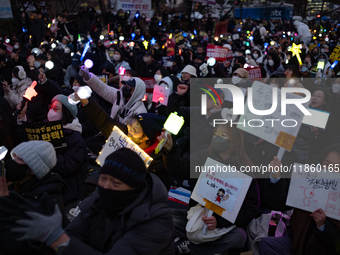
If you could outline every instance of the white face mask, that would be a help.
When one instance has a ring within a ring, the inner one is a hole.
[[[12,78],[11,80],[13,85],[18,85],[20,81],[18,78]]]
[[[72,87],[73,91],[77,92],[80,87],[81,86],[74,86]]]
[[[167,63],[167,67],[172,67],[173,66],[173,62],[169,61]]]
[[[340,94],[340,84],[338,83],[336,83],[332,85],[332,90],[334,94]]]
[[[41,64],[40,62],[36,61],[34,63],[34,67],[37,68],[39,68]]]
[[[62,119],[62,113],[58,113],[56,112],[52,109],[50,110],[49,111],[47,117],[49,121],[57,121]]]
[[[268,60],[268,64],[269,66],[273,66],[274,65],[274,61],[272,60]]]
[[[257,59],[258,58],[258,54],[253,54],[254,58]]]
[[[162,78],[162,75],[155,74],[154,77],[154,78],[157,84]]]
[[[151,57],[143,57],[143,61],[146,63],[149,63],[151,59]]]
[[[237,76],[233,76],[231,81],[235,86],[235,84],[239,84],[241,81],[243,79]]]
[[[132,77],[128,76],[123,76],[122,79],[123,81],[127,81]]]
[[[68,54],[69,53],[72,51],[67,47],[64,49],[64,53]]]
[[[325,49],[321,49],[321,53],[325,53]]]
[[[113,55],[113,59],[114,61],[118,61],[122,58],[118,55]]]
[[[17,45],[14,45],[14,49],[19,49],[19,45],[15,44]]]

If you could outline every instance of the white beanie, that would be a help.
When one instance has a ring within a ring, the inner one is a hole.
[[[15,147],[11,152],[12,159],[14,157],[14,153],[25,162],[34,173],[39,180],[43,178],[47,174],[49,173],[52,168],[56,165],[57,160],[56,156],[56,152],[52,144],[48,142],[42,141],[27,141],[29,142],[24,142]]]
[[[182,71],[180,72],[183,73],[188,73],[193,76],[196,77],[197,77],[196,68],[194,66],[190,65],[186,65]]]

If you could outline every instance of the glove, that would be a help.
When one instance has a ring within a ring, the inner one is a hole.
[[[54,208],[54,212],[52,215],[48,216],[38,213],[29,211],[25,213],[32,219],[20,219],[15,222],[18,226],[10,228],[12,232],[25,234],[17,240],[19,241],[24,240],[37,240],[44,243],[49,246],[61,236],[64,232],[61,225],[62,223],[62,215],[59,209],[57,203]]]
[[[203,63],[199,68],[201,71],[203,76],[206,76],[208,73],[208,67],[207,69],[208,65],[207,63]]]
[[[80,70],[79,71],[79,75],[85,80],[83,81],[88,81],[91,77],[88,70],[85,66],[81,66]]]

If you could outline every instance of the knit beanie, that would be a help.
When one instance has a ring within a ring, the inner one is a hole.
[[[105,159],[105,163],[101,169],[101,174],[107,174],[112,176],[118,179],[128,185],[134,188],[139,189],[144,189],[146,182],[145,178],[147,173],[146,167],[143,161],[138,154],[130,149],[126,148],[120,148],[120,149],[112,153]]]
[[[29,142],[24,142],[15,147],[11,152],[12,159],[14,157],[14,153],[25,162],[34,173],[38,179],[42,179],[45,175],[49,173],[51,169],[55,166],[57,161],[55,149],[51,143],[43,141],[27,141]]]
[[[158,132],[162,132],[164,124],[166,120],[167,119],[163,116],[158,114],[150,113],[137,114],[138,120],[145,134],[149,139],[149,140],[153,141]]]
[[[54,97],[51,102],[52,104],[55,101],[59,101],[64,106],[68,109],[74,118],[77,116],[78,110],[77,106],[75,105],[70,104],[68,101],[68,97],[64,95],[60,94]]]

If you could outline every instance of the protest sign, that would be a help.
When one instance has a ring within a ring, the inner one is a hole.
[[[132,150],[138,154],[144,162],[147,168],[149,166],[153,159],[137,145],[127,136],[121,131],[118,127],[114,126],[113,130],[106,142],[96,161],[99,165],[103,166],[105,162],[106,157],[112,153],[113,152],[123,147],[128,148]]]
[[[308,109],[312,115],[305,115],[302,121],[302,123],[308,125],[323,129],[325,129],[330,115],[330,113],[328,112],[323,111],[311,108]]]
[[[217,62],[222,62],[228,59],[228,48],[225,48],[221,46],[219,46],[208,44],[207,49],[206,60],[210,58],[210,57],[215,58]]]
[[[257,80],[261,81],[262,79],[261,68],[259,67],[246,67],[248,68],[244,68],[248,71],[249,75],[249,79],[253,81]]]
[[[297,135],[301,126],[304,113],[294,104],[287,104],[286,109],[286,115],[281,115],[281,91],[279,88],[277,100],[278,103],[275,111],[269,115],[255,115],[249,110],[248,103],[245,104],[245,114],[241,116],[238,122],[237,128],[254,135],[289,151],[291,151]],[[273,103],[273,87],[262,82],[255,81],[252,86],[253,94],[252,99],[253,107],[258,110],[266,110],[270,109]],[[299,99],[301,96],[291,93],[286,93],[286,99]],[[309,105],[309,102],[301,104],[307,109]],[[248,125],[243,125],[244,120]],[[292,123],[297,124],[293,127]]]
[[[152,102],[156,102],[156,103],[160,102],[162,105],[167,106],[169,94],[169,88],[167,87],[163,87],[158,85],[154,85],[153,93]]]
[[[50,26],[50,30],[53,34],[54,33],[59,30],[58,23],[54,23],[54,24]]]
[[[334,49],[329,58],[333,61],[338,60],[339,62],[340,58],[340,43],[338,43],[338,44]]]
[[[8,43],[4,42],[3,44],[7,47],[6,48],[9,53],[12,53],[13,50],[13,46]]]
[[[111,44],[110,40],[105,40],[103,43],[106,48],[108,48],[112,45]]]
[[[231,168],[231,167],[222,164],[208,157],[204,166],[206,171],[202,170],[199,178],[192,194],[191,198],[199,203],[232,223],[234,223],[236,219],[252,181],[252,178],[234,169],[235,172],[231,171],[226,170]],[[227,171],[217,171],[217,166],[218,166]]]
[[[146,86],[146,93],[152,93],[155,85],[156,83],[155,79],[150,77],[151,78],[147,77],[138,77],[143,80]]]
[[[312,212],[320,208],[325,211],[326,216],[340,221],[340,177],[339,164],[332,164],[332,173],[324,169],[320,166],[311,166],[299,164],[294,164],[288,192],[286,203],[289,206],[307,211]]]
[[[181,31],[180,33],[175,34],[175,43],[178,45],[184,44],[184,40],[185,40],[183,35]]]
[[[52,143],[55,148],[58,149],[56,148],[66,147],[66,140],[64,136],[63,126],[62,125],[61,121],[53,121],[51,122],[35,122],[37,123],[29,122],[23,122],[23,126],[29,140],[39,140],[48,142]]]
[[[215,26],[215,31],[214,35],[217,36],[223,35],[227,33],[228,31],[228,22],[230,21],[226,20],[225,21],[217,22]]]
[[[107,83],[108,81],[107,77],[108,79],[107,75],[96,75],[98,78],[106,84],[109,84]]]

